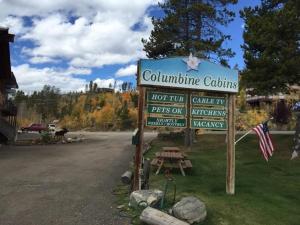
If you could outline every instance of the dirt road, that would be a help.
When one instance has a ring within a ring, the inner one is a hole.
[[[127,132],[112,133],[100,132],[95,133],[84,133],[87,140],[80,143],[65,144],[42,146],[2,146],[0,149],[0,225],[94,225],[98,224],[109,225],[115,224],[116,225],[129,224],[123,219],[118,216],[112,193],[114,187],[119,181],[120,175],[128,168],[129,162],[133,155],[134,149],[131,145],[131,133]],[[147,139],[154,137],[154,133],[149,133],[145,135]]]

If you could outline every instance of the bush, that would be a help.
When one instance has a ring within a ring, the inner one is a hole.
[[[260,110],[254,109],[253,110],[249,110],[244,113],[242,113],[238,114],[236,122],[236,126],[237,130],[248,130],[256,126],[260,123],[267,120],[269,117],[268,113],[264,110]]]
[[[51,143],[52,141],[52,137],[51,133],[50,133],[47,131],[43,132],[41,134],[41,139],[42,143],[47,144]]]

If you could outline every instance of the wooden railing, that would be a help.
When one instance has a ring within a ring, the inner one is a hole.
[[[4,105],[0,106],[0,132],[2,135],[2,136],[6,137],[8,141],[14,141],[16,133],[17,119],[17,108],[11,101],[7,101]]]
[[[16,133],[16,121],[15,117],[3,118],[5,117],[0,117],[0,132],[3,136],[7,138],[8,141],[14,141],[14,140]]]
[[[2,115],[2,116],[7,117],[16,117],[17,115],[17,108],[11,101],[7,101],[1,108],[0,106],[0,111]]]

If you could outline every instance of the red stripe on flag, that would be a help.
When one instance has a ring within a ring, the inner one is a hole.
[[[266,135],[266,138],[270,147],[273,153],[274,149],[273,143],[269,134],[268,132]]]
[[[253,129],[258,136],[259,138],[259,143],[260,149],[263,155],[266,160],[267,162],[268,160],[268,155],[266,151],[266,150],[264,143],[260,140],[262,140],[261,137],[261,133],[260,135],[259,129],[260,128],[257,127],[253,128]]]
[[[263,125],[262,124],[258,125],[259,129],[258,129],[261,135],[261,138],[263,142],[267,152],[269,156],[272,156],[272,150],[267,141],[266,136],[263,130]]]

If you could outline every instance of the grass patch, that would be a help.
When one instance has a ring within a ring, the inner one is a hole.
[[[188,158],[192,161],[193,169],[184,177],[176,170],[172,171],[172,175],[176,181],[177,191],[177,202],[182,197],[190,195],[196,196],[206,203],[208,211],[208,216],[206,221],[200,224],[207,225],[281,225],[294,225],[299,224],[300,218],[300,159],[290,161],[293,136],[281,135],[272,135],[277,149],[269,162],[265,162],[259,151],[257,138],[252,134],[247,137],[236,146],[236,194],[233,196],[226,195],[225,191],[226,175],[226,147],[224,135],[207,135],[197,136],[197,143],[194,144],[191,151],[187,152]],[[174,141],[170,140],[159,140],[154,140],[152,149],[147,153],[146,157],[153,158],[156,151],[160,151],[161,147],[166,146],[182,146],[183,144],[180,139]],[[157,175],[151,172],[150,182],[151,188],[158,188],[163,190],[166,181],[163,174]],[[171,201],[171,195],[167,200]]]

